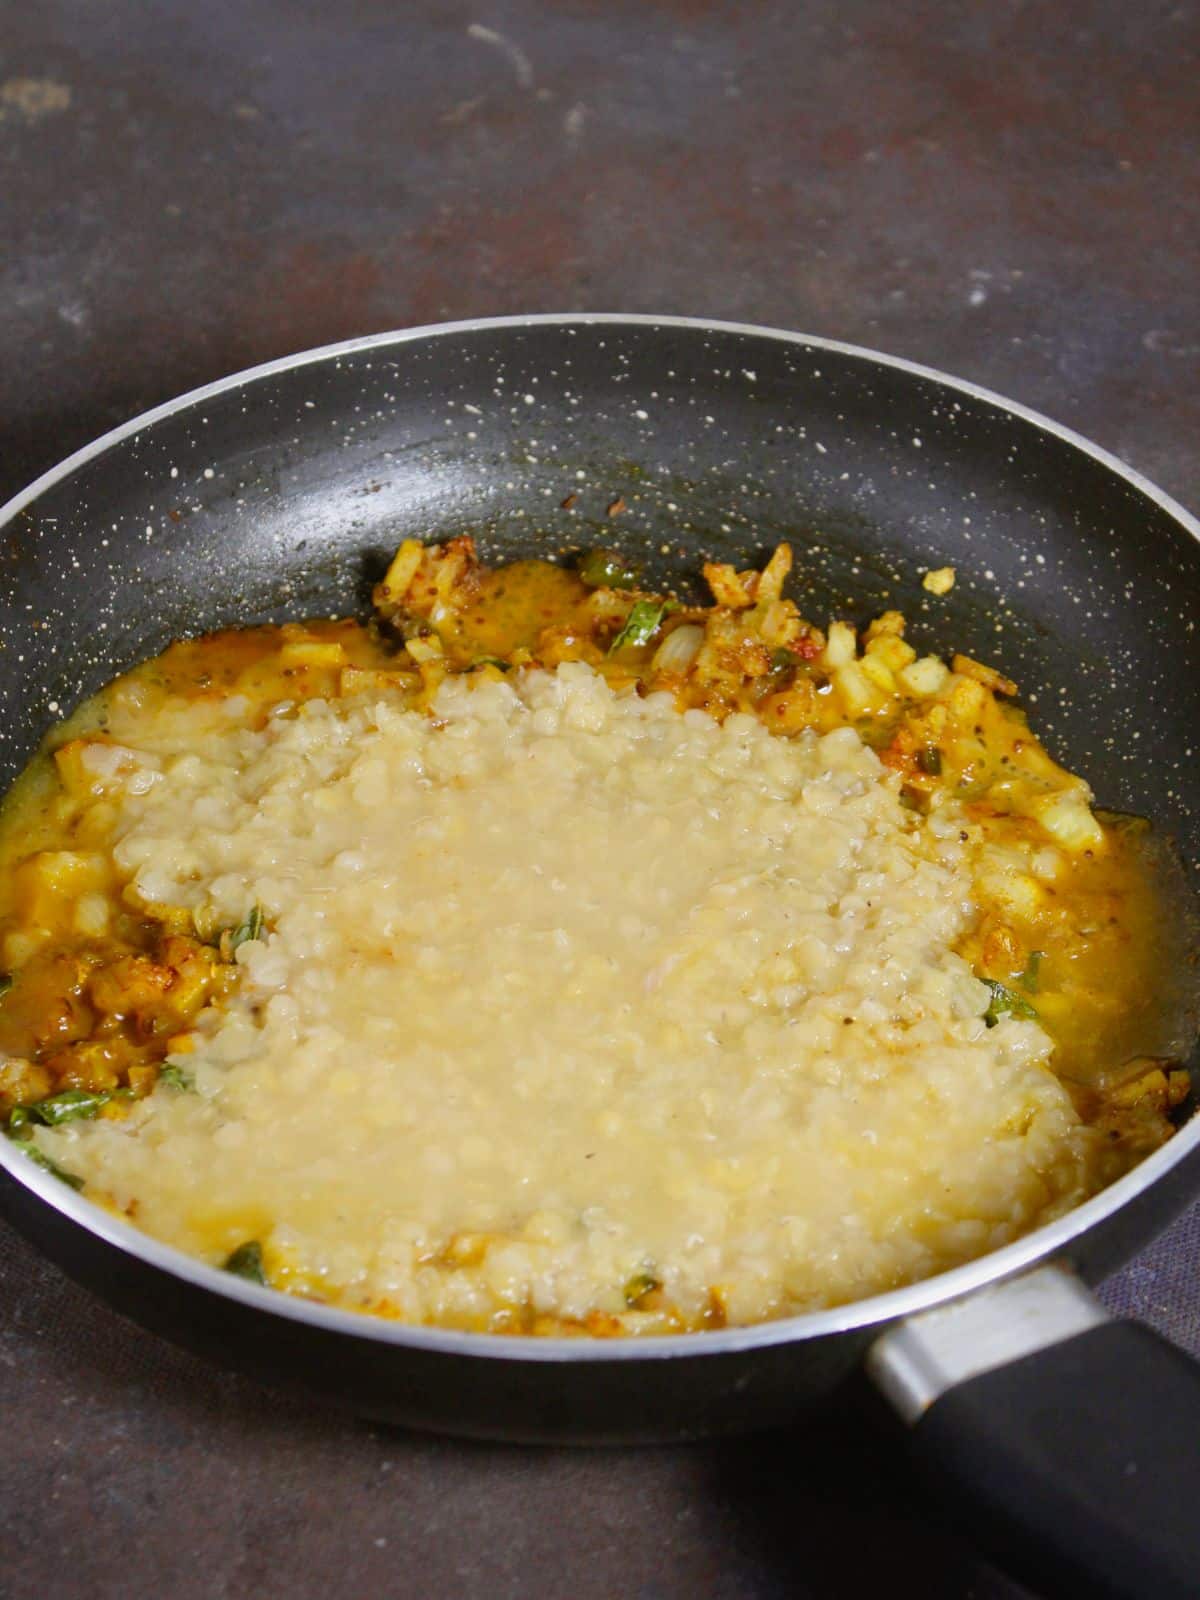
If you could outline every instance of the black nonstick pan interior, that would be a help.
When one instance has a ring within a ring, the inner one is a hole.
[[[917,647],[967,649],[1010,673],[1053,752],[1090,778],[1103,805],[1152,815],[1195,860],[1200,776],[1191,755],[1200,711],[1197,544],[1162,498],[1067,436],[970,389],[849,349],[724,327],[550,319],[381,338],[226,384],[163,412],[33,494],[0,532],[0,777],[11,777],[55,713],[174,637],[228,623],[362,610],[369,585],[399,538],[473,531],[490,557],[568,552],[603,540],[642,554],[653,577],[691,588],[703,554],[746,562],[785,536],[797,549],[794,591],[815,621],[834,611],[861,619],[889,604],[905,609]],[[936,600],[920,587],[923,570],[948,563],[959,575],[952,593]]]

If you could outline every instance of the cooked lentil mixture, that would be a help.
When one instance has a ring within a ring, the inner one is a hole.
[[[792,552],[781,545],[761,573],[707,565],[708,606],[649,592],[620,550],[592,550],[571,568],[530,560],[487,571],[463,537],[442,545],[404,542],[376,592],[374,618],[227,631],[178,643],[102,691],[52,732],[0,813],[0,1117],[29,1157],[169,1244],[276,1289],[411,1322],[507,1333],[620,1335],[716,1328],[837,1304],[927,1276],[992,1249],[1079,1203],[1167,1139],[1188,1075],[1141,1050],[1163,954],[1159,906],[1136,849],[1136,823],[1096,812],[1088,785],[1053,762],[1016,706],[1017,684],[969,657],[917,656],[899,613],[818,629],[783,594]]]

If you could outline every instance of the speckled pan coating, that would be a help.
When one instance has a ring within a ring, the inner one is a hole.
[[[225,623],[357,611],[398,538],[475,531],[489,556],[560,553],[602,541],[643,552],[654,577],[687,588],[704,554],[747,562],[783,535],[797,548],[796,596],[813,619],[903,607],[919,649],[964,648],[1012,674],[1053,751],[1091,779],[1103,805],[1148,813],[1176,836],[1190,862],[1200,858],[1200,774],[1192,750],[1200,720],[1200,526],[1151,486],[1079,438],[976,388],[862,350],[754,328],[653,319],[578,317],[482,322],[382,336],[300,356],[223,382],[131,423],[55,470],[0,512],[0,776],[15,774],[49,722],[107,679],[177,636]],[[474,1432],[545,1437],[660,1437],[746,1425],[802,1408],[853,1364],[872,1325],[1056,1250],[1067,1250],[1089,1277],[1110,1268],[1191,1194],[1195,1124],[1134,1174],[1053,1228],[938,1282],[829,1315],[630,1352],[618,1346],[518,1351],[500,1340],[347,1325],[318,1308],[271,1307],[273,1298],[94,1222],[87,1204],[34,1176],[13,1208],[15,1219],[83,1280],[174,1337],[337,1390],[382,1415]],[[923,570],[948,563],[959,573],[953,593],[937,600],[920,588]],[[477,1355],[503,1356],[504,1384],[492,1382]],[[348,1366],[328,1367],[329,1339],[339,1340]]]
[[[786,535],[798,549],[797,592],[812,617],[902,605],[922,646],[965,646],[1017,676],[1038,725],[1110,805],[1151,811],[1200,850],[1193,819],[1200,786],[1190,775],[1193,731],[1200,726],[1200,645],[1195,636],[1200,570],[1195,523],[1109,459],[993,397],[865,352],[743,328],[583,318],[470,325],[383,336],[260,369],[161,409],[50,476],[1,514],[0,751],[11,775],[49,719],[106,678],[180,634],[240,620],[354,611],[398,537],[476,530],[488,554],[558,553],[603,539],[646,554],[654,575],[687,586],[703,553],[744,560]],[[920,588],[922,570],[950,562],[959,574],[953,594],[936,600]],[[629,508],[613,520],[604,512],[618,494]]]

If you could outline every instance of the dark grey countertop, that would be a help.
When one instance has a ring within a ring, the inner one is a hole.
[[[1021,3],[952,8],[926,0],[812,0],[802,6],[674,0],[385,4],[378,0],[44,1],[8,9],[0,36],[0,181],[6,227],[0,267],[0,498],[100,431],[160,400],[244,365],[356,333],[482,313],[574,309],[679,312],[772,323],[875,346],[976,380],[1070,423],[1200,509],[1200,134],[1195,91],[1200,21],[1195,4]],[[731,1445],[584,1454],[469,1446],[372,1427],[211,1369],[122,1323],[0,1228],[0,1395],[0,1591],[6,1598],[410,1595],[720,1597],[879,1595],[913,1572],[926,1596],[1014,1597],[1021,1592],[975,1557],[907,1479],[897,1437],[865,1396],[803,1431]],[[1108,1296],[1200,1353],[1200,1213],[1193,1212],[1108,1286]]]

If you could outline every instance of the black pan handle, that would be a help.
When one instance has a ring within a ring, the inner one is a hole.
[[[868,1354],[867,1371],[907,1422],[916,1459],[960,1515],[967,1531],[1014,1575],[1041,1588],[1050,1600],[1196,1600],[1200,1595],[1200,1365],[1150,1330],[1130,1321],[1112,1321],[1096,1299],[1065,1269],[1050,1265],[908,1320],[886,1332]]]

